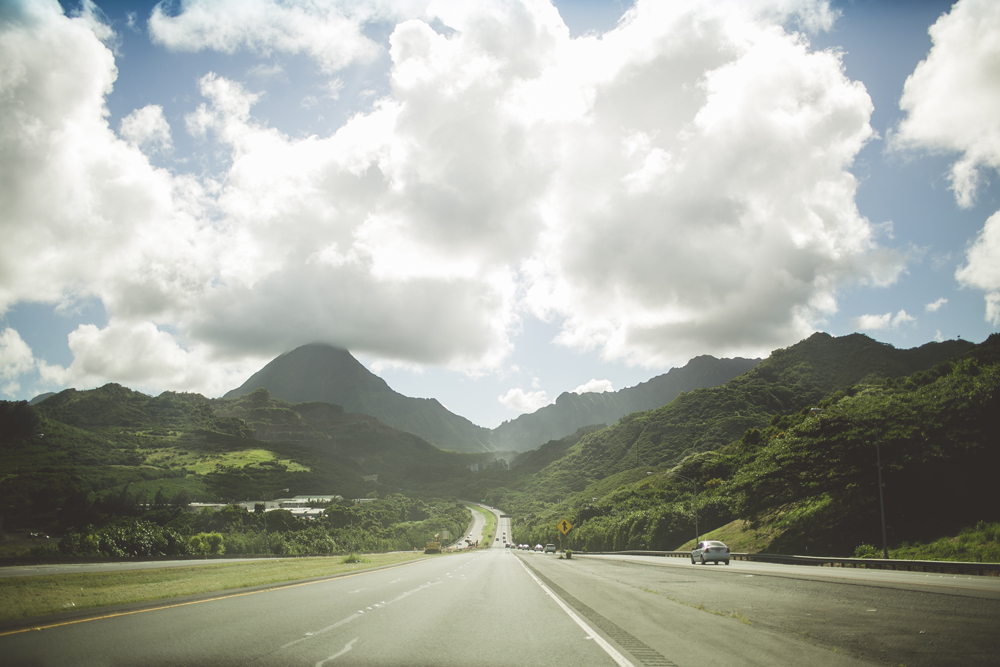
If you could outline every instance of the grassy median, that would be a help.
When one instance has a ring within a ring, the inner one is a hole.
[[[67,611],[147,601],[258,586],[340,574],[410,561],[426,557],[423,553],[392,553],[360,556],[362,562],[347,563],[344,557],[329,557],[255,560],[237,563],[189,566],[98,573],[13,577],[0,579],[0,620],[12,620]]]
[[[483,515],[485,519],[485,524],[482,531],[482,538],[480,542],[480,547],[490,547],[495,536],[497,520],[492,511],[470,503],[465,503],[470,510],[477,512]]]

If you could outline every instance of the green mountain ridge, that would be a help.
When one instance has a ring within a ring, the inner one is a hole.
[[[552,404],[502,424],[492,431],[491,438],[495,447],[503,450],[528,451],[536,448],[542,443],[570,435],[580,428],[597,424],[610,425],[629,413],[652,410],[667,404],[683,392],[705,387],[718,386],[760,364],[760,359],[717,359],[706,354],[690,360],[685,366],[673,369],[638,385],[613,392],[563,393]]]
[[[412,433],[443,449],[469,453],[497,451],[529,451],[548,441],[568,435],[585,426],[614,423],[624,415],[665,405],[682,392],[702,387],[718,385],[756,366],[759,359],[719,359],[706,355],[693,359],[683,367],[673,369],[646,382],[614,392],[576,394],[567,392],[560,395],[554,404],[504,423],[491,431],[449,411],[435,399],[411,398],[393,391],[385,381],[369,371],[346,350],[323,344],[311,344],[297,348],[274,359],[239,387],[225,394],[224,398],[233,399],[265,387],[271,396],[289,403],[323,402],[342,406],[347,412],[367,414],[392,427]]]
[[[144,506],[155,493],[157,507],[191,498],[226,501],[273,495],[339,494],[349,498],[400,493],[417,498],[482,498],[514,515],[517,541],[554,542],[556,521],[566,517],[575,526],[565,545],[585,549],[673,549],[692,539],[692,511],[697,498],[699,535],[739,521],[763,536],[753,542],[772,552],[850,555],[862,542],[875,543],[879,534],[872,444],[877,437],[883,458],[889,540],[893,545],[957,534],[961,528],[999,518],[991,484],[1000,460],[1000,334],[980,344],[954,340],[901,351],[861,335],[839,337],[817,334],[773,354],[746,372],[718,386],[695,389],[654,410],[630,413],[609,427],[589,425],[528,452],[462,454],[441,450],[420,437],[329,402],[285,402],[262,388],[228,400],[168,391],[154,398],[113,384],[89,391],[65,390],[37,404],[0,402],[0,507],[8,529],[59,529],[113,521],[115,516],[145,516]]]
[[[555,540],[555,522],[567,516],[576,527],[568,546],[591,549],[673,549],[692,538],[692,480],[699,490],[698,511],[701,534],[740,518],[772,534],[768,549],[781,553],[851,554],[862,538],[875,542],[879,522],[872,438],[881,438],[886,486],[893,484],[897,504],[890,514],[889,541],[927,540],[984,520],[1000,519],[988,489],[998,461],[1000,338],[997,334],[979,346],[962,340],[936,343],[901,351],[856,334],[839,338],[819,334],[773,354],[753,370],[721,386],[691,392],[656,410],[630,415],[611,427],[575,435],[517,459],[510,473],[492,472],[474,481],[481,496],[520,518],[514,532],[542,542]],[[809,411],[814,405],[846,413],[817,416]],[[526,465],[545,449],[554,453],[540,465]]]
[[[372,373],[345,350],[324,344],[309,344],[297,348],[274,359],[253,375],[240,387],[225,394],[224,398],[233,399],[265,387],[271,396],[289,403],[323,402],[341,406],[348,412],[369,415],[392,427],[415,434],[441,448],[465,452],[488,452],[496,449],[490,441],[488,430],[450,412],[435,399],[410,398],[392,390],[384,380]]]
[[[564,457],[550,464],[561,470],[573,470],[578,478],[568,490],[577,490],[587,480],[592,480],[631,468],[674,465],[686,456],[718,449],[737,439],[748,429],[766,425],[774,414],[788,413],[816,404],[828,395],[870,377],[898,377],[926,369],[974,348],[974,344],[963,341],[932,343],[908,350],[898,350],[859,334],[835,338],[827,334],[817,333],[795,345],[776,351],[751,370],[719,386],[698,389],[681,395],[670,403],[657,409],[625,416],[609,428],[592,433],[568,451]]]

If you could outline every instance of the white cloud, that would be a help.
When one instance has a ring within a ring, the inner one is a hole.
[[[936,312],[943,306],[948,303],[948,298],[940,298],[934,302],[925,305],[925,312]]]
[[[21,338],[18,332],[12,328],[7,327],[0,334],[0,380],[4,381],[0,388],[0,392],[9,396],[15,396],[20,388],[17,378],[35,368],[36,363],[31,349]]]
[[[952,165],[951,182],[959,205],[966,208],[972,205],[981,179],[980,168],[1000,169],[1000,9],[1000,5],[992,0],[960,0],[929,29],[934,44],[926,60],[921,62],[906,82],[900,105],[907,115],[900,125],[895,142],[901,147],[924,147],[934,150],[962,153],[962,157]]]
[[[534,391],[526,392],[520,388],[512,388],[504,395],[498,397],[499,402],[509,409],[521,413],[531,413],[551,403],[545,391]]]
[[[141,151],[118,139],[108,126],[104,101],[117,75],[112,54],[101,41],[93,16],[63,17],[57,3],[19,4],[7,11],[0,30],[0,61],[4,67],[0,82],[0,208],[4,213],[4,241],[0,248],[0,313],[16,301],[62,302],[86,295],[98,295],[108,303],[121,298],[114,285],[146,274],[146,268],[166,263],[175,277],[187,269],[182,262],[163,257],[165,247],[185,246],[195,206],[179,205],[178,193],[192,194],[191,181],[153,169]]]
[[[726,3],[690,6],[639,3],[630,20],[588,47],[600,52],[605,63],[591,82],[595,101],[578,122],[561,125],[564,155],[547,204],[546,235],[524,269],[533,278],[528,300],[540,314],[566,318],[560,342],[578,349],[600,349],[604,356],[652,366],[675,364],[709,348],[715,354],[765,354],[774,347],[803,337],[836,308],[835,289],[849,280],[891,284],[902,269],[901,254],[875,250],[871,225],[858,214],[854,201],[856,182],[848,170],[857,152],[873,134],[868,122],[872,107],[864,87],[847,79],[835,52],[811,52],[800,37],[778,30],[763,15]],[[585,39],[572,48],[584,50]]]
[[[905,310],[901,310],[893,316],[892,312],[881,315],[863,315],[854,319],[854,325],[858,330],[867,331],[878,331],[892,329],[897,329],[903,324],[912,323],[917,320],[905,312]]]
[[[169,125],[164,116],[162,107],[158,105],[148,105],[133,112],[121,120],[120,133],[130,144],[151,153],[169,151],[172,147]]]
[[[591,379],[588,383],[583,384],[572,390],[572,393],[580,394],[587,393],[595,393],[612,392],[614,391],[613,386],[611,381],[606,379],[602,380]]]
[[[1000,273],[1000,212],[996,212],[988,219],[978,236],[967,252],[967,264],[956,271],[956,278],[962,285],[983,289],[986,293],[986,320],[995,325],[1000,324]]]
[[[903,268],[903,255],[876,246],[872,226],[856,211],[851,163],[870,136],[871,102],[863,86],[846,78],[838,53],[811,51],[803,36],[783,30],[782,21],[829,28],[831,16],[823,1],[638,3],[614,32],[573,39],[554,8],[544,2],[418,3],[369,9],[304,2],[187,0],[172,17],[159,5],[150,20],[151,33],[170,49],[305,53],[328,73],[373,56],[381,48],[362,33],[369,22],[400,18],[388,42],[390,92],[328,136],[293,136],[254,117],[254,105],[266,91],[207,71],[199,82],[204,102],[189,109],[185,128],[228,159],[225,170],[196,178],[155,169],[141,150],[167,150],[171,131],[157,106],[145,106],[124,119],[120,138],[108,127],[105,101],[118,73],[95,20],[65,17],[56,3],[31,3],[0,27],[0,205],[9,229],[0,253],[0,310],[20,301],[67,302],[90,294],[101,300],[110,318],[106,328],[82,327],[71,336],[74,363],[42,373],[63,382],[118,381],[173,388],[215,387],[241,372],[240,360],[267,358],[302,343],[323,340],[383,359],[485,372],[501,368],[525,311],[563,324],[559,343],[650,366],[680,364],[696,354],[755,356],[802,338],[836,310],[836,289],[852,282],[891,283]],[[515,389],[500,401],[532,409],[549,402],[544,392]],[[451,31],[445,35],[429,27],[432,18]]]
[[[957,152],[962,156],[952,165],[951,180],[957,203],[965,209],[972,206],[985,169],[1000,170],[1000,4],[989,0],[960,0],[929,29],[934,44],[926,60],[921,62],[907,81],[900,104],[907,113],[895,141],[900,147],[920,147],[938,151]],[[1000,215],[994,214],[987,221],[978,237],[967,253],[967,264],[955,273],[960,284],[985,290],[986,320],[995,325],[1000,324]]]
[[[290,53],[306,53],[316,60],[325,71],[331,72],[345,67],[355,61],[369,61],[379,53],[380,47],[362,33],[364,24],[379,17],[374,3],[326,3],[310,1],[277,2],[270,0],[182,0],[179,13],[173,16],[167,15],[162,2],[156,5],[149,20],[150,34],[154,41],[178,51],[197,51],[209,49],[229,53],[245,47],[266,55],[275,50]]]
[[[68,336],[68,343],[74,357],[69,368],[44,364],[40,369],[41,380],[50,385],[85,387],[99,386],[109,382],[118,382],[140,389],[154,384],[155,390],[195,391],[209,395],[218,395],[238,385],[270,359],[259,358],[237,363],[216,359],[209,348],[203,345],[188,349],[181,347],[170,333],[160,330],[152,322],[129,322],[112,319],[104,329],[89,325],[82,325]]]

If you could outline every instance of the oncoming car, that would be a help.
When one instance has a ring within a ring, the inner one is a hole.
[[[716,563],[723,562],[728,566],[730,562],[730,550],[725,544],[719,541],[703,541],[698,543],[692,551],[691,560],[692,564],[699,562],[703,565],[708,561],[712,561]]]

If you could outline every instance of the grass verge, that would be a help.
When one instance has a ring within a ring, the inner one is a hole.
[[[0,579],[0,620],[13,620],[67,611],[163,599],[327,576],[405,562],[425,557],[422,553],[366,554],[364,562],[346,563],[342,559],[329,557],[256,560],[238,563],[80,574],[29,576]]]
[[[480,547],[489,547],[494,539],[496,528],[496,517],[492,511],[471,503],[465,503],[470,510],[484,515],[485,523],[482,533],[482,538],[480,542]]]

